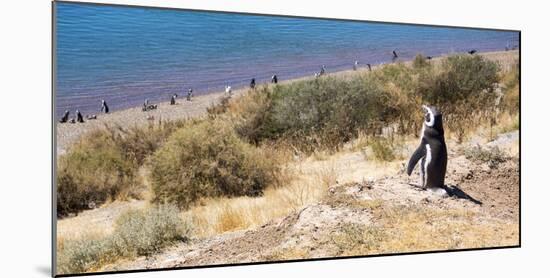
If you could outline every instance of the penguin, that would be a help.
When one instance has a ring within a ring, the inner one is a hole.
[[[232,90],[231,86],[227,85],[225,87],[225,91],[226,95],[231,96],[232,94]]]
[[[418,161],[421,160],[420,166],[421,186],[424,189],[444,193],[445,183],[445,178],[447,163],[447,150],[444,137],[443,123],[443,119],[442,115],[435,107],[423,105],[422,107],[425,112],[425,119],[422,130],[420,144],[409,160],[406,173],[410,176]]]
[[[392,53],[393,54],[392,61],[395,61],[398,57],[398,56],[395,50],[393,50]]]
[[[175,105],[176,103],[177,94],[173,94],[170,101],[170,105]]]
[[[194,91],[190,88],[188,91],[187,97],[187,101],[191,101],[192,96],[193,92]]]
[[[147,99],[145,99],[143,106],[142,111],[147,111],[148,109],[149,104],[149,100]]]
[[[250,82],[250,88],[253,89],[254,89],[256,84],[255,79],[256,78],[252,78]]]
[[[76,110],[77,122],[82,123],[84,123],[83,117],[79,110]]]
[[[369,63],[365,64],[367,65],[369,71],[373,70],[371,68],[371,64]]]
[[[101,104],[101,109],[100,111],[105,113],[108,114],[109,112],[109,108],[105,100],[102,99],[101,101],[102,105]]]
[[[354,63],[353,68],[354,71],[356,71],[358,67],[358,62],[357,59]]]
[[[467,52],[472,55],[476,53],[478,51],[475,49],[473,49]]]
[[[278,82],[278,80],[277,75],[273,75],[271,79],[271,83],[277,84]]]
[[[430,60],[434,57],[430,56],[427,56],[426,59],[428,60]]]
[[[58,121],[61,123],[65,123],[69,120],[68,116],[69,118],[69,112],[70,114],[69,110],[66,110],[64,113],[63,117]]]
[[[322,65],[321,69],[319,73],[319,77],[320,76],[324,75],[326,70],[325,65]]]

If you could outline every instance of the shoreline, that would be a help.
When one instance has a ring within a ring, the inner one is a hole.
[[[114,111],[108,114],[97,113],[97,120],[87,120],[86,118],[84,123],[59,123],[57,118],[55,119],[56,153],[56,157],[64,154],[69,146],[78,140],[80,136],[96,129],[104,127],[106,125],[118,125],[125,128],[129,127],[145,125],[149,123],[148,117],[153,117],[155,122],[161,120],[166,121],[197,117],[205,115],[207,108],[219,102],[220,98],[226,93],[222,91],[199,95],[193,97],[192,101],[188,101],[183,97],[177,100],[176,105],[170,105],[168,101],[158,103],[158,109],[143,112],[141,106]],[[504,51],[484,52],[476,54],[491,60],[499,62],[504,68],[509,67],[519,55],[519,50],[514,50],[510,51]],[[327,76],[343,77],[368,72],[368,68],[361,64],[356,71],[352,70],[350,64],[350,69],[326,73]],[[281,81],[277,84],[285,84],[315,78],[311,75]],[[246,86],[233,90],[232,97],[237,97],[245,93],[250,89]],[[456,54],[457,53],[448,53],[450,54],[434,57],[432,61],[438,61],[445,57]],[[382,64],[372,65],[373,70],[390,63]],[[398,61],[408,64],[412,63],[412,60]],[[267,83],[258,83],[257,86],[261,86]]]

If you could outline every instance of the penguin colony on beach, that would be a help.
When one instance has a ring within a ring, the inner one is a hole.
[[[77,122],[82,123],[84,122],[84,118],[80,112],[76,109],[76,118],[69,118],[70,111],[66,110],[58,122],[62,123],[66,123],[68,122],[73,123]],[[142,110],[147,111],[157,109],[157,105],[149,104],[149,100],[145,99]],[[102,99],[100,112],[107,114],[109,113],[109,107],[106,101]],[[320,71],[314,74],[315,78],[322,76],[326,73],[326,69],[325,65],[322,65]],[[392,51],[392,62],[394,62],[400,57],[394,48]],[[505,48],[505,51],[517,49],[518,45],[512,45],[508,43]],[[170,105],[175,105],[176,103],[177,94],[173,94],[170,98]],[[249,87],[254,90],[256,86],[256,81],[254,77],[250,80]],[[232,91],[231,86],[227,85],[225,87],[225,93],[231,97]],[[193,94],[193,90],[189,89],[187,93],[187,101],[191,101]],[[278,78],[276,74],[271,77],[271,83],[276,84],[278,83]],[[97,119],[97,115],[86,115],[87,120],[92,120]],[[357,70],[359,66],[359,62],[356,60],[353,65],[353,70]],[[472,49],[466,52],[472,55],[478,52],[476,49]],[[372,68],[370,63],[365,63],[370,72]],[[431,60],[433,56],[427,56],[426,59]],[[436,109],[432,107],[424,109]],[[413,155],[411,162],[415,156]],[[427,126],[426,122],[424,126]],[[443,131],[441,126],[441,132]]]
[[[407,174],[410,176],[418,161],[421,160],[420,167],[420,175],[421,179],[420,186],[425,189],[434,190],[440,190],[445,188],[445,178],[447,163],[447,150],[444,137],[443,122],[442,114],[434,107],[423,105],[422,107],[425,113],[425,117],[421,134],[420,144],[411,157],[408,163],[407,170]]]

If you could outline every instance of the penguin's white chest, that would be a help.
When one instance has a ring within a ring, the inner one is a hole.
[[[428,166],[430,163],[432,159],[432,157],[431,148],[429,144],[426,144],[425,147],[426,153],[423,167],[424,169],[423,185],[426,186],[428,177]]]

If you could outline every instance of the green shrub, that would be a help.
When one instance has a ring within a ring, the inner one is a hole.
[[[472,110],[476,110],[482,109],[495,100],[494,89],[499,80],[498,72],[499,68],[498,64],[485,59],[481,56],[463,55],[456,55],[444,58],[439,72],[420,75],[418,92],[422,94],[424,103],[428,103],[439,107],[448,113],[452,113],[456,111],[455,107],[458,105],[468,105]]]
[[[88,271],[93,268],[116,261],[121,258],[132,258],[139,255],[149,255],[162,249],[171,243],[180,240],[185,240],[190,236],[191,228],[189,221],[184,221],[180,218],[178,209],[174,206],[163,205],[141,210],[129,210],[117,218],[114,232],[110,235],[101,238],[91,237],[63,241],[57,252],[57,268],[58,274],[74,274]]]
[[[357,131],[362,128],[378,125],[383,117],[388,117],[389,115],[380,110],[387,97],[380,86],[367,74],[359,78],[354,78],[348,81],[328,76],[321,79],[299,81],[291,84],[277,86],[270,92],[265,92],[255,99],[261,103],[247,113],[254,112],[252,116],[241,118],[246,118],[245,124],[236,123],[237,132],[242,136],[255,143],[267,140],[285,140],[303,151],[310,152],[318,148],[337,148],[357,135]]]
[[[260,149],[248,144],[238,137],[233,128],[228,122],[220,119],[209,119],[188,126],[177,131],[170,137],[165,145],[155,153],[152,159],[151,179],[154,196],[152,201],[156,203],[174,203],[182,208],[186,208],[200,198],[208,196],[240,196],[244,195],[255,196],[261,194],[265,187],[274,183],[279,170],[273,158]]]
[[[440,65],[435,66],[428,62],[420,55],[415,58],[412,67],[402,63],[386,65],[368,74],[359,74],[344,78],[329,76],[316,79],[305,80],[280,85],[273,88],[264,88],[246,97],[248,104],[236,104],[240,109],[228,109],[235,124],[235,129],[240,136],[255,144],[265,141],[285,142],[302,151],[311,153],[318,149],[336,149],[357,136],[359,130],[364,130],[373,135],[380,134],[382,128],[393,125],[397,127],[397,131],[403,134],[417,134],[420,127],[422,115],[421,104],[435,105],[444,113],[447,126],[456,131],[462,137],[466,131],[493,112],[495,98],[494,87],[499,80],[498,65],[479,56],[469,56],[458,55],[445,58]]]
[[[116,144],[114,138],[106,131],[96,131],[85,137],[76,144],[64,155],[59,158],[57,174],[57,215],[61,216],[86,209],[122,195],[130,195],[137,184],[136,174],[137,166],[134,161],[128,159]]]

